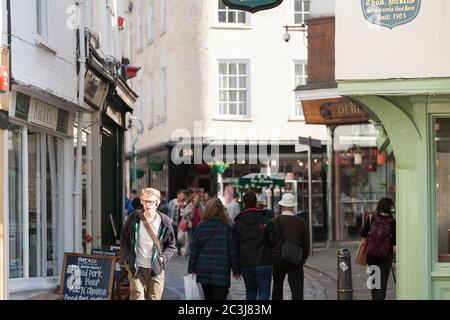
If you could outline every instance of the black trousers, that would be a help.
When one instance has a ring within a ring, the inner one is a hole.
[[[378,266],[380,269],[380,289],[375,288],[371,290],[372,300],[385,300],[389,275],[391,270],[392,264],[391,260],[372,260],[372,262],[369,258],[368,263],[369,266],[374,265]]]
[[[229,289],[229,287],[220,286],[216,286],[207,284],[201,284],[202,286],[203,291],[205,300],[220,300],[222,301],[227,300],[228,293]]]
[[[288,280],[292,295],[292,300],[303,300],[304,296],[304,276],[303,265],[296,265],[283,260],[279,260],[273,263],[273,285],[272,300],[283,300],[284,282],[286,275],[288,275]]]

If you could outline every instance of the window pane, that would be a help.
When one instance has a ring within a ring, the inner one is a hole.
[[[223,0],[218,0],[218,5],[219,9],[226,9],[226,7],[222,1]]]
[[[240,91],[239,94],[239,101],[245,103],[247,98],[247,92],[245,91]]]
[[[301,24],[303,23],[302,14],[295,14],[295,24]]]
[[[239,12],[238,13],[238,22],[241,23],[246,23],[246,13],[241,11]]]
[[[302,1],[300,0],[295,0],[294,10],[297,12],[301,12],[302,10]]]
[[[239,114],[242,115],[246,115],[247,113],[246,109],[246,105],[245,103],[241,103],[240,105],[239,103]]]
[[[235,103],[230,103],[230,109],[229,114],[234,115],[238,114],[237,113],[237,104]]]
[[[57,245],[59,243],[58,238],[58,216],[59,198],[58,187],[59,189],[58,181],[61,177],[58,174],[61,164],[58,160],[59,155],[62,154],[58,149],[58,139],[47,135],[47,149],[46,180],[46,225],[47,247],[46,254],[47,264],[47,269],[44,275],[49,277],[53,276],[57,276],[59,263]]]
[[[237,88],[237,77],[230,77],[229,81],[230,85],[230,88],[234,88],[233,89]]]
[[[229,75],[237,75],[237,67],[235,63],[231,63],[230,65],[229,63]]]
[[[224,103],[220,103],[219,109],[219,113],[222,115],[225,114],[226,104]]]
[[[228,14],[228,22],[231,23],[235,23],[236,21],[236,12],[232,11],[229,11]]]
[[[237,100],[237,91],[229,91],[229,98],[230,102],[236,102]]]
[[[239,88],[244,89],[246,88],[246,77],[239,77]]]
[[[226,21],[226,12],[222,11],[220,11],[219,14],[219,22],[225,23]]]
[[[309,12],[310,10],[310,5],[309,1],[304,1],[304,10],[305,12]]]
[[[223,102],[228,102],[228,92],[226,91],[220,91],[220,101]]]
[[[226,75],[227,73],[227,65],[225,63],[221,63],[219,66],[219,74],[222,75]]]
[[[242,75],[246,75],[246,64],[242,63],[240,63],[239,66],[239,74]]]
[[[41,239],[42,232],[41,228],[42,224],[40,207],[41,199],[40,174],[37,173],[41,171],[40,146],[40,136],[35,133],[30,133],[28,136],[28,171],[29,183],[28,187],[29,205],[29,277],[39,277],[41,274],[41,269],[42,237]]]
[[[23,172],[22,168],[23,164],[22,143],[21,127],[14,126],[10,128],[9,135],[8,167],[9,195],[9,279],[21,278],[24,276],[23,253],[23,184],[22,186]]]
[[[438,119],[435,124],[436,144],[436,199],[438,243],[439,262],[444,259],[444,255],[450,255],[450,248],[449,243],[450,239],[450,199],[448,196],[450,193],[450,119]]]

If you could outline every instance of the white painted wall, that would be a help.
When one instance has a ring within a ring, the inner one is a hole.
[[[153,42],[147,43],[147,5],[153,1],[135,1],[135,8],[128,31],[131,37],[132,64],[144,67],[138,79],[132,80],[132,85],[135,90],[140,82],[142,86],[142,116],[145,123],[145,132],[143,137],[139,138],[138,149],[148,148],[168,141],[176,129],[185,129],[193,136],[194,121],[201,121],[204,131],[202,136],[213,139],[248,140],[251,135],[260,130],[257,140],[266,140],[274,137],[273,129],[277,129],[279,140],[296,141],[298,136],[311,136],[320,139],[326,140],[326,131],[324,127],[316,126],[306,126],[303,122],[291,121],[294,107],[294,60],[307,60],[306,38],[302,32],[292,30],[292,38],[289,43],[283,42],[284,25],[293,23],[293,0],[286,0],[279,7],[252,15],[250,27],[240,28],[220,28],[217,23],[217,2],[210,0],[189,0],[183,1],[167,0],[167,32],[161,35],[159,31],[160,1],[154,0],[156,11],[156,30]],[[219,120],[216,113],[216,103],[218,98],[217,77],[219,59],[245,59],[250,61],[251,115],[247,121],[227,121]],[[149,130],[148,78],[152,75],[155,116],[157,117],[160,104],[160,70],[164,65],[167,69],[167,121]],[[141,20],[144,24],[144,47],[141,53],[136,51],[135,31],[137,14],[143,14]]]
[[[310,0],[310,8],[311,12],[310,17],[313,18],[325,17],[334,16],[335,14],[335,4],[336,0]]]
[[[37,47],[36,43],[40,41],[36,31],[36,12],[35,1],[11,1],[12,27],[12,58],[13,64],[12,75],[14,79],[40,88],[72,102],[77,103],[76,45],[76,31],[67,27],[67,21],[71,15],[66,10],[75,4],[75,0],[60,0],[56,1],[48,0],[48,41],[46,45],[57,53],[54,54],[42,48]]]
[[[336,2],[336,53],[337,57],[336,76],[338,80],[384,79],[399,78],[415,78],[446,77],[450,76],[450,66],[448,59],[450,52],[450,1],[446,0],[421,1],[421,9],[415,20],[392,29],[376,26],[368,22],[364,17],[360,0],[346,0]]]

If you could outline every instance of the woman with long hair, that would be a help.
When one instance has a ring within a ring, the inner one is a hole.
[[[201,222],[196,229],[191,245],[191,252],[188,269],[188,273],[196,275],[197,282],[201,284],[205,298],[205,300],[226,300],[230,285],[230,279],[231,271],[233,271],[233,276],[236,280],[240,279],[238,258],[235,246],[232,239],[231,227],[224,207],[219,198],[213,198],[206,203]]]
[[[368,239],[366,248],[367,258],[367,265],[378,267],[379,272],[374,275],[380,277],[375,282],[374,287],[371,291],[373,300],[384,300],[386,296],[387,284],[392,265],[396,247],[396,221],[393,215],[394,209],[394,203],[392,199],[388,198],[382,198],[378,203],[376,213],[370,214],[365,223],[360,235],[364,238]]]

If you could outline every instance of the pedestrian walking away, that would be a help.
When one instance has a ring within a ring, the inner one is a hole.
[[[229,291],[231,271],[233,272],[233,276],[236,280],[240,280],[240,273],[237,252],[232,239],[232,232],[225,212],[225,208],[218,198],[213,198],[207,202],[205,208],[202,219],[195,232],[191,244],[191,254],[189,260],[188,273],[196,275],[197,282],[201,284],[203,289],[205,300],[226,300]]]
[[[362,238],[367,238],[367,244],[366,251],[367,257],[366,261],[369,266],[378,266],[380,273],[380,281],[375,281],[380,284],[380,287],[371,289],[372,300],[385,300],[389,274],[392,268],[392,263],[396,250],[396,221],[393,215],[395,209],[393,200],[389,198],[383,198],[379,200],[377,207],[376,213],[369,215],[365,222],[360,234]]]
[[[283,195],[282,199],[279,203],[282,213],[279,217],[273,218],[270,223],[268,233],[269,243],[272,249],[273,261],[273,286],[272,300],[283,300],[283,288],[286,275],[288,276],[288,280],[292,296],[292,300],[303,300],[304,296],[304,265],[309,255],[310,241],[308,228],[306,222],[301,218],[294,214],[294,210],[297,204],[294,194],[287,193]],[[292,243],[292,245],[301,248],[297,258],[298,261],[293,262],[292,257],[287,256],[286,242]]]
[[[166,265],[173,255],[176,249],[175,244],[175,238],[172,226],[172,220],[167,216],[156,210],[160,203],[160,191],[150,188],[142,191],[141,199],[144,209],[136,211],[129,215],[121,234],[121,243],[122,261],[126,262],[126,267],[129,273],[130,287],[130,300],[161,300],[164,288],[164,270]]]
[[[192,202],[188,204],[183,213],[182,216],[184,218],[186,225],[188,234],[188,238],[186,246],[187,251],[186,255],[190,253],[190,242],[193,237],[194,233],[202,218],[204,206],[200,202],[200,195],[196,193],[192,198]]]
[[[236,218],[233,227],[233,237],[238,253],[241,270],[245,285],[246,291],[246,300],[269,300],[270,296],[272,275],[272,258],[267,236],[267,228],[271,219],[265,215],[262,210],[256,208],[257,198],[255,193],[249,191],[244,194],[243,200],[245,208]]]

